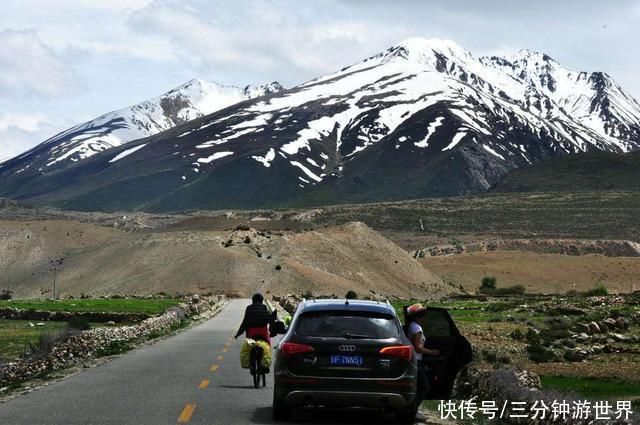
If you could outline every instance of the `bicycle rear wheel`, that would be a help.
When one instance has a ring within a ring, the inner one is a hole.
[[[260,378],[260,374],[258,370],[257,369],[253,375],[253,378],[254,388],[259,388]]]

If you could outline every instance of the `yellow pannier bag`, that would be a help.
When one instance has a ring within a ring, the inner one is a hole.
[[[266,369],[270,368],[271,364],[272,358],[271,348],[267,342],[259,340],[248,339],[244,341],[241,347],[240,357],[241,363],[241,367],[247,369],[250,367],[250,355],[252,347],[257,344],[263,348],[263,355],[261,363],[261,366]]]

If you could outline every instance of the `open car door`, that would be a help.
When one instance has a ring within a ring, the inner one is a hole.
[[[467,339],[460,333],[453,320],[445,308],[427,307],[426,310],[416,315],[414,320],[421,325],[426,338],[425,347],[431,349],[436,349],[440,351],[440,356],[433,356],[423,355],[423,362],[428,367],[427,374],[430,380],[431,388],[428,394],[428,399],[450,399],[455,379],[461,368],[472,360],[472,351],[471,346]],[[408,307],[403,307],[404,317],[406,325],[406,312]]]

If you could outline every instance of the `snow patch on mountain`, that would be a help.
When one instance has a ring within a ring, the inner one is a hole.
[[[275,150],[271,147],[268,152],[263,156],[252,156],[252,158],[259,162],[263,165],[268,168],[271,166],[271,162],[275,159]]]
[[[109,163],[113,163],[137,151],[143,148],[148,144],[146,143],[123,151],[114,157],[109,161]]]
[[[427,129],[427,134],[423,140],[422,140],[413,144],[417,147],[425,148],[428,147],[428,142],[430,138],[435,132],[437,128],[441,125],[443,120],[444,120],[444,117],[437,117],[434,121],[430,123]]]
[[[202,163],[208,164],[215,160],[228,156],[235,154],[233,153],[235,152],[228,151],[224,151],[222,152],[217,152],[212,155],[205,158],[201,158],[197,159],[197,162]]]

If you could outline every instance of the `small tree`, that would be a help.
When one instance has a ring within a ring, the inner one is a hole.
[[[355,291],[351,290],[349,290],[346,295],[345,298],[348,299],[357,299],[357,295]]]
[[[13,291],[9,289],[2,289],[4,290],[0,291],[0,300],[11,300],[13,296]]]
[[[482,278],[481,284],[479,289],[480,293],[491,293],[495,292],[497,283],[497,279],[494,277],[487,277],[489,276]]]

